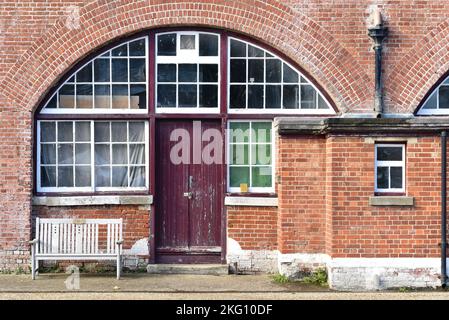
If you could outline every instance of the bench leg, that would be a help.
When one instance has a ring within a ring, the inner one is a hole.
[[[36,265],[35,252],[34,245],[31,249],[31,266],[32,280],[35,280],[36,274]]]
[[[120,278],[121,269],[121,265],[120,254],[118,254],[117,257],[117,280],[121,279]]]

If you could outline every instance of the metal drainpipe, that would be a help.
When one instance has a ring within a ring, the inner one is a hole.
[[[447,284],[446,258],[447,242],[447,207],[446,203],[447,195],[447,180],[446,182],[447,174],[447,155],[446,151],[447,139],[447,135],[446,131],[442,131],[441,134],[441,284],[444,289]]]

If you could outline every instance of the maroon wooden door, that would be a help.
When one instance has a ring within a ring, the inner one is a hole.
[[[198,150],[194,150],[194,138],[193,121],[183,120],[162,120],[157,122],[156,129],[156,180],[155,211],[156,263],[219,263],[221,259],[222,246],[221,235],[222,230],[221,221],[222,216],[223,190],[222,163],[205,164],[202,160],[198,164]],[[198,131],[202,135],[206,129],[215,129],[221,132],[221,121],[201,120],[201,129],[196,129],[198,142]],[[181,152],[179,149],[181,138],[175,132],[174,136],[179,140],[171,141],[170,138],[175,129],[180,129],[188,135],[182,138],[185,143]],[[202,147],[210,143],[199,141]],[[176,155],[178,159],[172,159],[171,153]],[[179,163],[180,158],[187,160]],[[184,155],[187,149],[188,156]],[[180,157],[181,153],[184,158]]]

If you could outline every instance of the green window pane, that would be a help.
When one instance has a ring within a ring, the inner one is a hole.
[[[253,122],[252,125],[252,131],[251,129],[252,137],[252,142],[271,142],[271,132],[272,126],[271,122]]]
[[[249,140],[249,123],[247,122],[231,122],[230,125],[230,136],[231,134],[230,140],[232,143],[239,142],[248,142]]]
[[[230,186],[233,187],[240,187],[240,184],[245,183],[249,185],[249,167],[230,167]]]
[[[238,144],[236,145],[231,145],[230,151],[230,155],[231,165],[248,165],[249,163],[249,145],[242,144]]]
[[[253,144],[251,147],[251,152],[252,156],[251,160],[251,164],[256,165],[271,165],[271,144]]]
[[[267,166],[268,167],[263,166],[265,167],[253,167],[252,170],[252,183],[251,187],[272,187],[272,168]]]

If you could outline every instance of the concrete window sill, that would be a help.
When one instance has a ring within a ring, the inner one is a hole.
[[[33,197],[32,205],[39,206],[83,206],[106,205],[151,205],[153,202],[153,198],[152,194],[147,196],[78,196],[56,197],[47,196]]]
[[[225,205],[228,206],[256,206],[273,207],[277,207],[278,205],[278,198],[276,197],[244,197],[228,196],[226,197],[225,198]]]
[[[414,204],[414,197],[406,196],[374,196],[369,198],[369,204],[372,206],[413,206]]]

